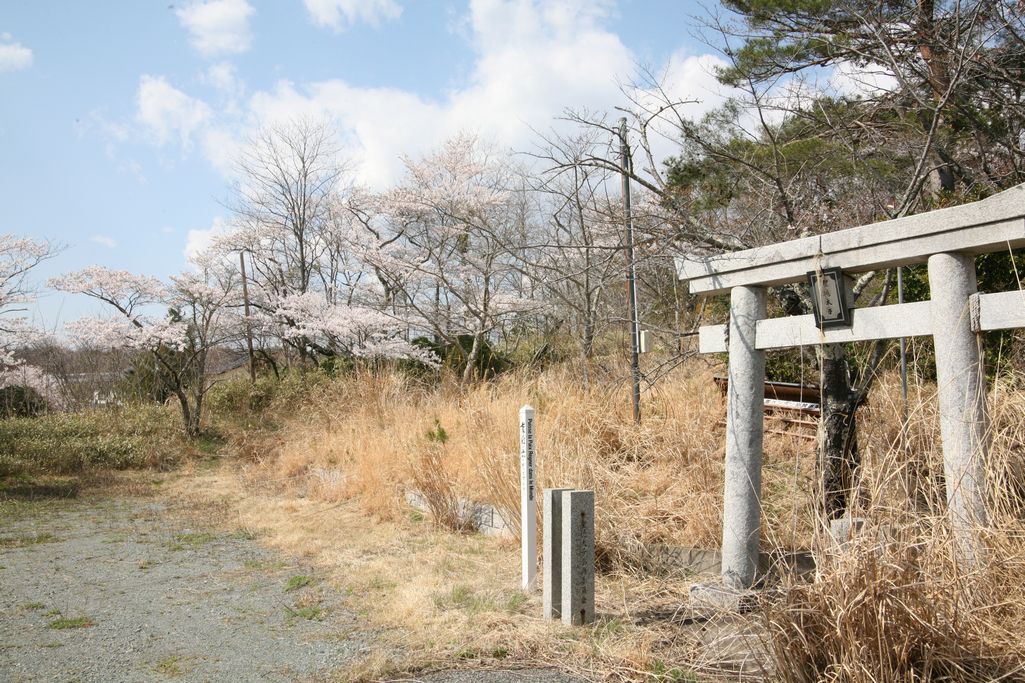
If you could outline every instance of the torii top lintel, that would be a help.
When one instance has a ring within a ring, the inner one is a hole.
[[[705,256],[677,256],[676,263],[679,279],[689,281],[691,293],[722,294],[737,286],[772,286],[803,280],[808,272],[821,268],[839,267],[853,273],[925,262],[931,254],[950,252],[982,254],[1009,248],[1025,247],[1025,183],[980,201],[834,232],[736,252]]]

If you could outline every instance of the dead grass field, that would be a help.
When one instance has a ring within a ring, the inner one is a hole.
[[[632,425],[620,384],[585,390],[567,368],[510,375],[465,391],[453,385],[425,389],[389,372],[332,381],[289,409],[282,430],[232,439],[235,457],[214,475],[184,479],[181,494],[207,506],[214,500],[233,524],[254,529],[265,543],[304,558],[331,574],[336,589],[350,592],[381,631],[380,648],[349,675],[356,681],[458,660],[472,667],[514,663],[551,664],[604,680],[697,680],[765,676],[740,648],[723,648],[715,630],[747,636],[748,652],[766,653],[775,676],[784,681],[861,681],[1020,680],[1025,670],[1025,476],[1025,398],[1020,381],[999,379],[992,394],[991,527],[985,533],[990,552],[977,567],[958,566],[943,518],[944,496],[933,387],[913,385],[909,429],[902,430],[897,378],[881,377],[860,417],[862,459],[854,512],[870,517],[869,530],[841,553],[831,549],[815,519],[815,457],[806,440],[774,436],[767,440],[763,494],[765,548],[815,550],[820,566],[816,581],[769,594],[761,610],[742,622],[689,625],[678,619],[690,581],[647,576],[635,567],[637,542],[717,547],[720,533],[724,407],[707,365],[693,364],[646,394],[644,425]],[[598,624],[592,629],[569,629],[541,622],[538,597],[518,592],[517,550],[513,542],[459,533],[414,513],[405,503],[405,491],[416,488],[433,500],[443,523],[445,507],[462,496],[514,510],[518,498],[517,411],[526,402],[537,408],[539,485],[595,488],[599,561]]]

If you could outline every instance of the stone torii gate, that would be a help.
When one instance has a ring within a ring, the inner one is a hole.
[[[948,515],[963,558],[971,562],[978,554],[975,529],[987,522],[984,492],[987,439],[986,387],[979,333],[983,331],[1025,327],[1025,291],[979,294],[973,256],[1025,246],[1025,183],[978,202],[743,251],[703,257],[687,256],[676,259],[678,274],[694,294],[730,294],[729,324],[706,326],[699,329],[699,348],[702,353],[725,352],[729,353],[722,565],[723,585],[732,588],[750,588],[755,580],[759,548],[763,418],[764,355],[767,350],[809,345],[929,335],[934,338]],[[766,287],[815,279],[823,309],[842,299],[844,275],[927,262],[931,301],[846,310],[816,310],[817,314],[767,318]],[[834,289],[823,286],[831,272]]]

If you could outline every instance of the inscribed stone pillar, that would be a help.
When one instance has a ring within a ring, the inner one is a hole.
[[[595,542],[594,535],[594,492],[571,490],[562,492],[562,560],[561,619],[565,625],[580,625],[592,623],[594,619]]]

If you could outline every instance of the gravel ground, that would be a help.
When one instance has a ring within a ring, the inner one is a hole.
[[[371,647],[374,635],[347,606],[339,592],[319,585],[314,571],[264,549],[244,533],[228,534],[195,527],[150,498],[0,503],[0,683],[47,682],[112,683],[148,681],[211,682],[325,681]],[[401,680],[421,680],[427,683],[582,683],[581,679],[547,669],[499,671],[443,671]],[[291,588],[288,583],[304,583],[307,576],[310,584]]]
[[[180,524],[160,505],[144,499],[99,502],[27,503],[0,512],[0,552],[0,681],[132,682],[137,681],[316,681],[356,658],[371,636],[360,629],[336,591],[323,591],[323,602],[313,573],[262,549],[244,534],[213,534]],[[290,578],[310,575],[310,585],[287,590]]]

